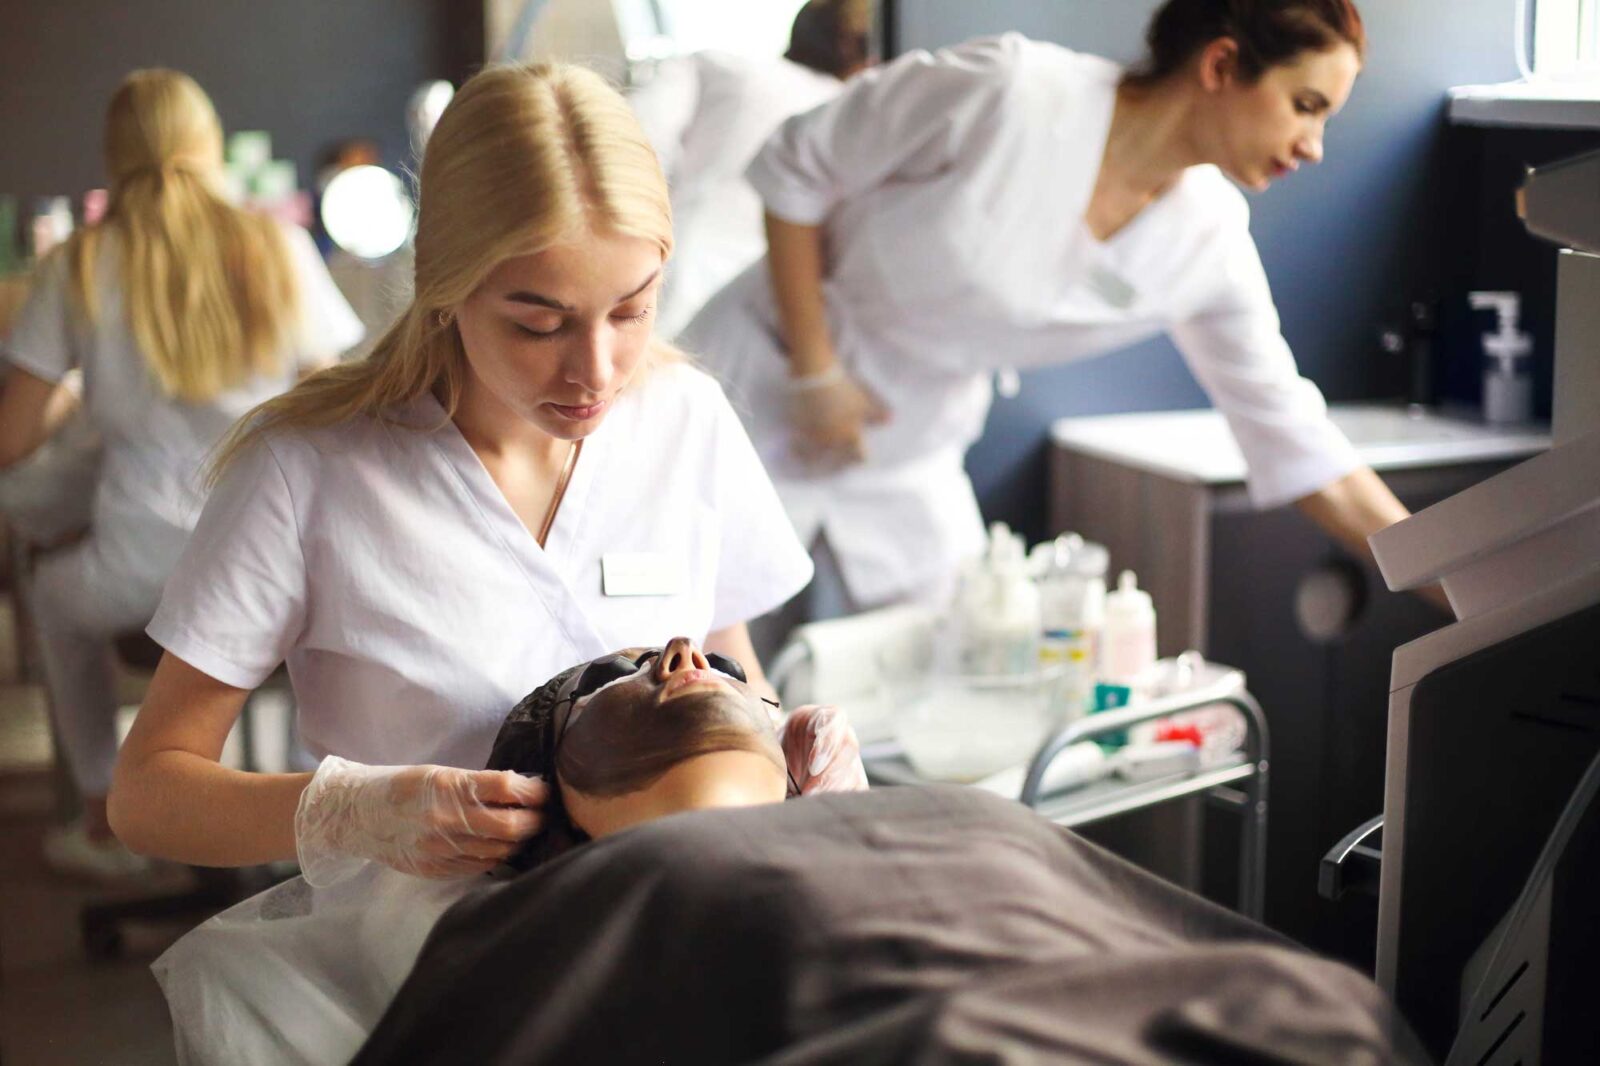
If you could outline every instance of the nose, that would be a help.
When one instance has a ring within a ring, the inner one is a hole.
[[[567,361],[566,374],[569,383],[582,389],[592,397],[597,398],[609,393],[615,365],[615,339],[611,331],[600,326],[587,332]]]
[[[1313,164],[1321,163],[1323,156],[1323,129],[1319,126],[1303,137],[1296,147],[1296,154],[1302,159]]]
[[[657,661],[656,674],[658,680],[664,682],[676,674],[692,670],[710,670],[710,665],[702,651],[689,637],[673,637],[667,644]]]

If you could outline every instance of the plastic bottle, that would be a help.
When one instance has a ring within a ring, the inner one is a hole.
[[[1520,296],[1517,292],[1470,292],[1469,301],[1474,310],[1495,310],[1497,317],[1497,331],[1481,335],[1486,364],[1483,375],[1483,411],[1486,422],[1497,424],[1527,422],[1533,417],[1533,397],[1529,358],[1532,352],[1532,338],[1528,333],[1519,329]]]
[[[1105,576],[1110,556],[1104,547],[1070,533],[1036,546],[1029,557],[1040,592],[1041,628],[1039,656],[1041,667],[1061,667],[1062,675],[1057,694],[1056,718],[1064,724],[1090,710],[1097,676],[1100,638],[1105,616]]]
[[[1119,576],[1117,589],[1107,595],[1101,655],[1101,678],[1096,687],[1096,708],[1102,710],[1123,706],[1132,700],[1144,696],[1156,661],[1156,615],[1150,594],[1138,588],[1134,571],[1124,570]]]
[[[957,604],[964,635],[962,662],[967,673],[992,675],[1029,673],[1037,669],[1040,622],[1040,595],[1030,575],[1022,539],[1002,523],[993,523],[985,555],[978,566],[966,572]]]

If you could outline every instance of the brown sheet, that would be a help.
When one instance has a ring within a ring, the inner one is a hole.
[[[1351,969],[1309,955],[1267,930],[1153,877],[1012,803],[963,788],[899,788],[802,799],[774,807],[678,815],[592,844],[457,904],[437,925],[407,982],[356,1063],[962,1063],[1105,1062],[1142,1063],[1376,1063],[1422,1060],[1376,987]]]

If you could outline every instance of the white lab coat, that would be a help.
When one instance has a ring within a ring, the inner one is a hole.
[[[1008,33],[932,54],[919,51],[856,78],[834,102],[786,122],[754,162],[748,174],[773,215],[824,228],[828,272],[823,286],[836,353],[845,367],[887,402],[893,420],[867,432],[867,462],[828,476],[811,476],[790,454],[782,394],[787,368],[764,262],[750,268],[709,304],[684,333],[684,342],[723,378],[804,540],[825,530],[853,597],[863,605],[909,597],[943,581],[981,545],[981,521],[962,456],[984,427],[995,369],[1034,367],[1098,355],[1167,330],[1228,422],[1249,464],[1249,489],[1258,506],[1273,506],[1317,490],[1361,465],[1352,448],[1327,417],[1321,393],[1296,372],[1252,238],[1244,198],[1214,167],[1196,167],[1109,242],[1096,240],[1082,221],[1103,154],[1121,69],[1107,61]]]
[[[630,101],[661,162],[671,190],[675,243],[658,306],[658,328],[664,337],[674,337],[708,299],[766,251],[762,202],[744,175],[749,162],[783,120],[834,97],[842,86],[841,80],[781,58],[754,58],[716,51],[706,51],[662,62],[654,78],[630,96]]]
[[[95,274],[98,302],[96,323],[91,328],[75,308],[66,256],[57,254],[42,266],[3,350],[3,359],[44,380],[58,383],[72,368],[81,366],[86,417],[103,441],[104,453],[92,509],[92,538],[101,576],[143,591],[151,605],[198,514],[205,495],[200,472],[207,455],[235,421],[255,405],[292,387],[301,368],[328,362],[361,339],[364,329],[334,284],[308,233],[297,226],[282,227],[301,299],[301,314],[280,371],[254,377],[204,403],[186,403],[163,394],[152,376],[130,327],[123,301],[120,246],[113,230],[99,243]]]
[[[802,589],[812,570],[742,429],[714,380],[686,365],[672,365],[627,392],[585,444],[543,549],[523,525],[468,444],[431,395],[396,413],[403,427],[364,418],[322,430],[277,434],[245,453],[216,488],[148,630],[164,648],[229,686],[253,689],[284,659],[293,682],[301,737],[309,751],[372,764],[434,763],[481,769],[505,714],[528,692],[568,666],[626,646],[660,644],[678,634],[697,638],[764,613]],[[668,595],[607,596],[601,573],[625,553],[651,553],[657,561],[646,569],[677,579]]]

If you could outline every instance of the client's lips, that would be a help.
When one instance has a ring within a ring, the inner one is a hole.
[[[721,676],[714,671],[697,669],[674,672],[663,686],[660,696],[663,700],[670,699],[691,687],[723,687],[724,682]]]

